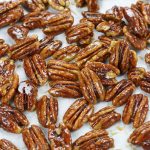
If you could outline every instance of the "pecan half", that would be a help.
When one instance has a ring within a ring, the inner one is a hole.
[[[81,92],[79,83],[74,81],[53,81],[55,82],[50,82],[51,89],[49,91],[50,94],[55,97],[59,97],[70,98],[78,98],[82,97],[82,92]]]
[[[25,115],[17,109],[7,105],[1,105],[0,108],[0,126],[5,130],[9,132],[16,133],[21,133],[23,128],[27,126],[28,126],[29,122]]]
[[[92,128],[95,129],[104,129],[108,128],[117,122],[121,119],[121,115],[119,113],[115,112],[115,107],[113,106],[108,106],[103,108],[97,112],[93,114],[92,115],[89,119],[89,123]]]
[[[150,64],[150,53],[147,53],[145,56],[145,62],[149,64]]]
[[[144,150],[149,150],[150,146],[149,140],[150,136],[150,121],[149,121],[145,123],[138,128],[133,131],[133,132],[128,139],[128,142],[133,144],[135,145],[142,146]]]
[[[143,95],[144,94],[135,94],[131,96],[128,100],[128,102],[127,102],[123,112],[122,119],[125,124],[130,124],[128,123],[133,122],[133,127],[137,128],[142,125],[145,119],[148,112],[148,97]]]
[[[47,139],[46,139],[44,134],[40,128],[41,127],[39,127],[35,125],[31,125],[31,127],[29,128],[25,128],[22,132],[22,134],[23,140],[25,144],[28,149],[29,150],[37,149],[40,150],[50,150],[49,143],[48,145]]]
[[[106,130],[102,130],[100,129],[98,130],[93,130],[89,132],[88,132],[84,135],[78,138],[73,144],[73,149],[76,150],[92,150],[90,149],[95,150],[107,150],[113,147],[114,145],[114,141],[113,139],[109,137],[108,132]]]
[[[88,68],[84,68],[83,70],[82,68],[80,75],[79,73],[79,78],[80,86],[82,93],[84,97],[89,103],[93,103],[96,104],[98,100],[99,101],[104,101],[105,97],[105,90],[102,84],[100,79],[96,74],[96,73]]]
[[[3,150],[19,150],[13,143],[5,139],[0,139],[0,149]]]
[[[65,125],[61,123],[58,127],[52,126],[49,128],[48,137],[49,140],[51,144],[50,143],[51,150],[59,149],[70,150],[72,149],[72,141],[70,132],[66,127]]]
[[[0,39],[0,57],[4,56],[8,51],[9,49],[9,45],[5,43],[6,42],[2,39]]]
[[[14,99],[14,103],[16,107],[17,108],[22,111],[28,110],[29,111],[33,111],[35,109],[36,105],[37,88],[34,84],[27,80],[22,82],[19,85],[18,90],[16,94]]]
[[[24,66],[25,72],[28,77],[34,84],[39,85],[43,85],[47,82],[48,78],[47,71],[46,63],[39,54],[35,54],[35,55],[28,57],[27,56],[24,60]]]
[[[58,103],[57,99],[52,97],[48,98],[48,97],[44,95],[37,103],[37,105],[36,109],[39,122],[41,123],[43,127],[48,127],[56,123],[57,122],[58,110]]]
[[[83,124],[87,122],[89,118],[92,114],[94,110],[94,109],[93,105],[88,103],[85,99],[79,99],[75,101],[69,108],[66,112],[63,118],[64,125],[65,124],[68,128],[70,130],[76,130],[83,126]]]
[[[61,81],[65,80],[66,81],[74,81],[78,80],[78,75],[79,69],[77,65],[75,64],[68,63],[64,61],[60,60],[49,60],[48,65],[47,63],[48,71],[49,79],[53,81],[59,81],[57,80]]]
[[[123,79],[114,86],[111,88],[106,92],[105,101],[109,101],[112,100],[112,104],[115,106],[120,106],[126,103],[128,99],[132,94],[135,89],[135,86],[132,81],[124,79]]]
[[[97,38],[101,41],[99,42],[102,42],[103,46],[107,48],[109,48],[111,44],[111,42],[114,40],[112,39],[111,38],[104,35],[100,36]]]

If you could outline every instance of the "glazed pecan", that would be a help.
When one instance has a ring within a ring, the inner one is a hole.
[[[140,67],[135,67],[137,68],[134,68],[130,70],[129,71],[127,75],[128,75],[128,79],[132,81],[136,86],[139,86],[140,82],[143,78],[146,71],[144,68]]]
[[[148,112],[148,97],[143,95],[144,94],[135,94],[131,96],[128,100],[128,102],[127,102],[123,112],[122,119],[125,124],[130,124],[128,123],[133,122],[133,127],[137,128],[142,125],[145,119]]]
[[[110,64],[106,64],[99,62],[87,62],[85,66],[94,71],[98,76],[100,78],[103,85],[108,85],[112,86],[110,85],[115,85],[117,82],[116,78],[120,73],[119,69],[118,69],[112,65]]]
[[[111,88],[106,92],[105,101],[109,101],[112,100],[112,104],[115,106],[120,106],[126,103],[128,99],[132,94],[135,89],[135,86],[132,81],[124,79],[123,79],[114,86]]]
[[[119,113],[115,112],[115,107],[113,106],[108,106],[103,108],[97,112],[93,114],[92,115],[89,119],[89,123],[93,129],[104,129],[108,128],[117,122],[121,119],[121,115]]]
[[[97,129],[99,130],[93,130],[89,132],[88,132],[84,135],[79,137],[73,144],[73,149],[76,150],[107,150],[113,147],[114,147],[114,141],[113,139],[109,137],[108,132],[105,130]]]
[[[79,69],[77,65],[75,64],[68,63],[64,61],[60,60],[49,60],[48,65],[47,63],[48,71],[49,79],[53,81],[65,81],[63,80],[70,81],[74,81],[78,80],[78,75]]]
[[[0,108],[0,124],[1,128],[2,128],[7,131],[9,132],[16,133],[21,133],[23,128],[26,126],[28,126],[29,122],[25,115],[17,109],[10,106],[3,104],[5,105],[1,105]]]
[[[24,66],[25,72],[28,77],[34,84],[39,85],[43,85],[47,82],[48,78],[47,71],[46,63],[39,54],[34,54],[33,56],[27,57],[24,59]]]
[[[52,126],[49,128],[48,137],[49,140],[51,144],[50,143],[51,150],[59,149],[64,150],[71,150],[72,148],[72,141],[70,132],[66,127],[65,125],[61,123],[58,127]]]
[[[28,28],[25,27],[21,25],[16,24],[12,26],[7,30],[7,31],[10,37],[16,41],[16,42],[25,38],[26,37],[27,37],[29,31]]]
[[[82,97],[82,92],[81,92],[79,83],[74,81],[53,81],[55,82],[50,82],[51,89],[49,91],[50,94],[55,97],[59,97],[70,98],[78,98]]]
[[[80,75],[79,73],[79,78],[80,86],[82,93],[85,99],[90,103],[96,104],[98,100],[99,101],[104,101],[105,97],[105,90],[102,84],[100,79],[95,72],[91,70],[88,68],[84,68],[83,70],[82,68]]]
[[[2,39],[0,39],[0,57],[4,56],[8,51],[9,49],[9,45],[5,43],[6,42]]]
[[[94,109],[93,105],[89,103],[84,99],[79,99],[75,101],[69,108],[66,112],[63,118],[64,125],[65,124],[68,128],[70,130],[76,130],[83,126],[83,124],[87,122],[89,118],[92,114],[94,110]]]
[[[47,139],[46,139],[44,134],[40,128],[41,127],[39,127],[35,125],[31,125],[31,127],[29,128],[25,128],[22,132],[22,134],[23,140],[25,144],[28,149],[29,150],[35,150],[33,149],[42,150],[50,150],[49,143],[48,145]]]
[[[5,139],[0,139],[0,150],[19,150],[13,143]]]
[[[107,48],[109,48],[111,44],[111,42],[114,40],[112,39],[111,38],[104,35],[100,36],[97,38],[101,41],[99,42],[102,42],[103,46]]]
[[[22,82],[19,85],[18,90],[16,94],[14,99],[14,103],[16,107],[17,108],[21,111],[26,111],[24,110],[33,111],[35,109],[36,105],[37,88],[33,83],[27,80]]]
[[[44,95],[37,103],[37,105],[36,109],[39,122],[41,123],[43,127],[48,127],[56,123],[57,122],[58,110],[58,103],[57,99],[52,97],[48,98],[48,97]]]
[[[27,37],[24,39],[11,46],[9,50],[10,52],[10,58],[12,58],[14,60],[22,59],[29,55],[31,55],[37,52],[38,49],[40,44],[36,36],[30,36],[32,37]]]
[[[149,64],[150,64],[150,53],[147,53],[145,56],[145,62]]]
[[[149,140],[150,136],[150,121],[149,121],[145,123],[138,128],[133,131],[133,132],[128,139],[128,142],[133,144],[135,145],[142,146],[144,150],[149,150],[150,146]]]

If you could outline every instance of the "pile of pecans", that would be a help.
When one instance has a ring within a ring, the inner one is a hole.
[[[106,129],[118,122],[122,119],[124,124],[128,124],[132,123],[135,129],[128,139],[128,142],[138,146],[142,146],[144,150],[150,150],[150,121],[144,122],[149,111],[148,97],[142,94],[133,94],[138,85],[144,92],[150,93],[150,73],[143,68],[137,66],[137,51],[145,49],[150,43],[150,3],[139,1],[130,7],[121,7],[115,6],[104,13],[97,12],[100,7],[97,0],[76,0],[77,7],[88,6],[88,11],[82,12],[83,17],[78,24],[74,24],[74,18],[69,8],[70,0],[11,0],[13,1],[0,3],[0,28],[10,25],[8,31],[8,35],[14,40],[15,44],[11,45],[6,44],[4,39],[0,39],[0,95],[1,99],[0,110],[0,127],[9,132],[18,134],[22,134],[23,140],[28,150],[107,150],[115,146],[113,138],[110,137]],[[70,98],[76,98],[76,101],[68,108],[63,117],[63,122],[56,126],[58,115],[58,106],[59,102],[57,97]],[[36,125],[29,126],[30,123],[24,113],[26,111],[36,111],[38,120],[41,125],[48,130],[48,139],[44,134],[41,128]],[[89,123],[92,129],[91,131],[80,137],[72,143],[71,132],[77,130],[82,127],[85,123]],[[27,80],[19,82],[19,77],[15,70],[15,62],[18,60],[23,61],[23,65]],[[16,146],[6,139],[0,139],[0,149],[5,150],[19,150]],[[49,96],[44,95],[39,99],[37,98],[38,92],[38,87],[45,85],[48,81],[51,89],[47,89]],[[62,48],[62,41],[54,39],[57,34],[65,33],[67,42],[71,45]],[[28,36],[28,32],[37,28],[41,29],[45,37],[39,40],[37,35]],[[112,106],[104,107],[95,113],[94,106],[100,102],[108,102],[112,100]],[[94,29],[104,34],[97,39],[93,41]],[[125,105],[122,115],[116,111],[116,108]],[[150,53],[145,55],[145,62],[150,64]],[[127,78],[120,81],[116,78],[121,75],[127,75]],[[55,13],[48,10],[48,7],[55,9]],[[28,12],[27,14],[23,13],[25,8]]]

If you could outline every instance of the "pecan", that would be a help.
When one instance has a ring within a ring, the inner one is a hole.
[[[61,81],[65,80],[66,81],[74,81],[78,80],[78,75],[79,69],[77,65],[75,64],[68,63],[64,61],[60,60],[49,60],[48,65],[47,63],[48,71],[49,79],[53,81],[59,81],[57,80]]]
[[[36,150],[34,149],[43,150],[50,150],[49,143],[48,145],[47,139],[46,139],[44,134],[40,128],[41,127],[39,127],[35,125],[31,125],[31,127],[29,128],[25,128],[22,132],[22,134],[23,140],[25,144],[28,149],[29,150]]]
[[[115,106],[120,106],[126,103],[128,99],[132,94],[135,89],[135,86],[132,81],[124,79],[123,79],[114,86],[111,88],[106,92],[105,101],[109,101],[112,100],[112,104]]]
[[[10,37],[16,41],[16,42],[20,40],[25,38],[26,37],[27,37],[29,31],[28,28],[25,27],[21,25],[16,24],[12,26],[11,26],[7,31]]]
[[[82,95],[79,84],[78,82],[70,81],[53,81],[55,82],[50,82],[51,89],[49,91],[50,94],[55,97],[59,97],[70,98],[78,98],[82,97]]]
[[[103,36],[99,36],[98,38],[100,41],[101,43],[102,41],[103,46],[107,48],[109,48],[111,44],[111,43],[113,40],[109,37],[102,35]]]
[[[12,107],[5,104],[4,106],[4,104],[0,106],[0,126],[5,130],[9,132],[16,133],[21,133],[23,128],[26,126],[28,126],[29,122],[25,115],[17,109]]]
[[[25,72],[28,77],[34,84],[39,85],[43,85],[47,82],[48,78],[47,71],[46,63],[39,54],[35,54],[35,55],[28,57],[27,56],[24,60],[24,66]]]
[[[51,150],[59,149],[64,150],[71,150],[72,148],[72,141],[70,132],[66,127],[65,125],[61,123],[58,127],[52,126],[49,128],[48,137],[49,140],[51,144],[50,143]]]
[[[107,150],[113,147],[114,147],[114,141],[113,139],[109,137],[108,132],[105,130],[99,129],[97,130],[93,130],[89,132],[88,132],[84,135],[79,137],[73,144],[73,149],[76,150],[92,150],[90,149],[95,150]]]
[[[89,118],[92,114],[94,110],[94,109],[93,105],[88,103],[85,99],[79,99],[75,101],[69,108],[66,112],[63,118],[64,125],[65,124],[68,128],[70,130],[76,130],[83,126],[83,124],[87,122]]]
[[[105,107],[97,112],[93,114],[92,115],[89,119],[89,123],[93,129],[104,129],[108,128],[117,122],[121,119],[121,115],[119,113],[115,112],[115,107],[113,106],[108,106],[106,107]]]
[[[135,94],[131,96],[128,100],[128,102],[127,102],[123,112],[122,119],[125,124],[130,124],[128,123],[133,122],[133,127],[137,128],[142,125],[145,119],[148,112],[148,97],[143,95],[144,94]]]
[[[52,97],[48,98],[48,97],[44,95],[40,100],[40,101],[37,102],[37,109],[36,109],[39,122],[41,123],[43,127],[48,127],[56,123],[57,122],[58,110],[58,103],[57,99]]]
[[[99,62],[87,62],[85,66],[94,71],[98,76],[100,78],[103,85],[108,85],[112,86],[110,85],[115,85],[117,82],[116,78],[120,73],[119,69],[118,69],[110,64],[106,64]]]
[[[95,103],[98,101],[104,101],[105,97],[105,90],[102,84],[100,78],[96,75],[97,74],[88,68],[84,68],[83,70],[82,68],[80,75],[79,73],[79,78],[80,86],[82,93],[84,97],[88,102],[96,104]]]
[[[145,56],[145,62],[149,64],[150,64],[150,53],[147,53]]]
[[[134,68],[130,70],[129,71],[127,75],[128,75],[128,79],[132,81],[136,86],[139,86],[140,82],[143,78],[146,71],[144,68],[140,67],[135,67],[137,68]]]
[[[27,37],[24,39],[11,46],[9,50],[10,52],[10,58],[12,58],[14,60],[22,59],[29,55],[31,55],[37,52],[38,48],[39,48],[39,44],[40,44],[36,36],[31,36],[33,37]]]
[[[128,139],[128,142],[133,144],[135,145],[142,146],[144,150],[149,150],[150,146],[149,140],[150,134],[150,121],[149,121],[145,123],[138,128],[133,131],[133,132]]]
[[[9,49],[9,45],[5,43],[6,42],[2,39],[0,39],[0,57],[4,56],[8,51]]]
[[[19,150],[13,143],[5,139],[0,139],[0,149],[3,150]]]
[[[18,90],[16,94],[14,99],[14,103],[16,107],[17,108],[22,111],[28,110],[29,111],[33,111],[35,109],[36,105],[37,88],[34,84],[27,80],[22,82],[19,85]]]

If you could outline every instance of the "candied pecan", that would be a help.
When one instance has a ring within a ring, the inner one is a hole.
[[[48,97],[44,95],[40,100],[40,101],[37,102],[37,109],[36,109],[39,122],[41,123],[43,127],[48,127],[56,123],[57,122],[58,110],[58,103],[57,99],[52,97],[48,98]]]
[[[79,83],[74,81],[53,81],[55,82],[50,82],[51,89],[49,91],[50,94],[55,97],[59,97],[70,98],[78,98],[82,97],[82,94],[80,88]]]
[[[28,110],[29,111],[33,111],[35,109],[36,105],[37,88],[33,83],[27,80],[22,82],[19,85],[18,90],[16,94],[14,99],[14,103],[16,107],[17,108],[22,111]]]
[[[128,79],[132,81],[136,86],[139,86],[140,82],[143,78],[146,71],[144,68],[140,67],[135,67],[137,68],[134,68],[130,70],[129,71],[127,75],[128,75]]]
[[[0,106],[0,126],[5,130],[9,132],[16,133],[21,133],[23,128],[26,126],[28,126],[29,122],[25,115],[17,109],[12,107],[5,104],[4,104]]]
[[[2,39],[0,39],[0,57],[4,56],[8,51],[9,49],[9,45],[5,43],[6,42]]]
[[[114,86],[111,88],[106,92],[105,101],[109,101],[112,100],[112,104],[115,106],[120,106],[126,103],[128,99],[132,94],[135,89],[135,86],[132,81],[124,79],[123,79]]]
[[[5,139],[0,139],[0,150],[19,150],[13,143]]]
[[[150,64],[150,53],[147,53],[145,56],[145,62],[149,64]]]
[[[111,42],[114,40],[109,37],[102,35],[103,36],[99,36],[98,38],[100,41],[101,43],[102,41],[103,46],[107,48],[109,48],[111,44]]]
[[[50,148],[46,138],[40,127],[39,127],[35,125],[31,125],[31,127],[29,128],[25,128],[22,132],[22,134],[23,140],[25,144],[28,149],[29,150],[37,150],[35,149],[42,150],[50,150]]]
[[[118,40],[120,41],[112,41],[110,51],[111,54],[109,59],[109,63],[118,68],[122,74],[127,72],[130,69],[135,68],[137,63],[137,59],[136,52],[129,49],[129,46],[126,41],[122,40]]]
[[[94,71],[99,77],[100,78],[103,85],[108,85],[112,86],[110,85],[115,85],[117,82],[116,78],[120,73],[119,69],[118,69],[112,65],[110,64],[106,64],[99,62],[87,62],[85,66]]]
[[[24,66],[25,72],[28,77],[34,84],[39,85],[43,85],[47,82],[48,78],[47,71],[46,63],[39,54],[34,54],[33,56],[27,57],[24,59]]]
[[[65,125],[61,123],[58,127],[52,126],[49,128],[48,137],[49,140],[51,144],[50,143],[51,150],[59,149],[66,150],[71,150],[72,148],[72,141],[70,132],[66,127]]]
[[[84,135],[79,137],[73,144],[73,149],[76,150],[107,150],[113,147],[114,147],[114,141],[113,139],[109,137],[108,132],[105,130],[99,129],[97,130],[93,130],[89,132],[88,132]]]
[[[60,49],[54,53],[52,57],[55,59],[67,61],[65,62],[69,62],[73,60],[77,55],[80,50],[81,49],[77,46],[75,45],[71,45]]]
[[[128,139],[128,142],[133,144],[135,145],[142,146],[144,150],[149,150],[150,146],[149,140],[150,136],[150,121],[149,121],[145,123],[138,128],[133,131],[133,132]]]
[[[83,126],[83,124],[87,122],[89,118],[92,114],[94,110],[94,109],[93,105],[89,103],[84,99],[79,99],[75,101],[69,108],[66,112],[63,118],[64,125],[65,124],[68,128],[70,130],[76,130]]]
[[[68,63],[64,61],[60,60],[49,60],[48,65],[47,63],[48,71],[49,79],[53,81],[59,81],[57,80],[61,81],[65,80],[66,81],[74,81],[78,80],[78,75],[79,69],[77,65],[75,64]]]
[[[32,37],[27,37],[24,39],[11,46],[9,50],[10,52],[10,58],[14,59],[15,60],[22,59],[29,55],[31,55],[37,52],[38,49],[40,44],[36,36],[30,36]]]
[[[95,103],[98,101],[104,101],[105,97],[105,90],[102,84],[100,79],[95,72],[91,70],[88,68],[84,68],[83,70],[82,68],[80,75],[79,73],[79,78],[80,86],[82,93],[84,97],[88,102],[96,104]]]
[[[144,94],[135,94],[131,96],[128,100],[128,102],[127,102],[123,112],[122,119],[125,124],[130,124],[128,123],[133,122],[133,127],[137,128],[142,125],[145,119],[148,112],[148,97],[143,95]]]
[[[10,37],[16,41],[16,42],[20,40],[25,38],[26,37],[27,37],[29,31],[28,28],[25,27],[21,25],[16,24],[12,26],[11,26],[7,31]]]
[[[115,107],[113,106],[108,106],[103,108],[97,112],[93,114],[92,115],[89,119],[89,123],[93,129],[104,129],[108,128],[117,122],[121,119],[121,115],[119,113],[115,112]]]

